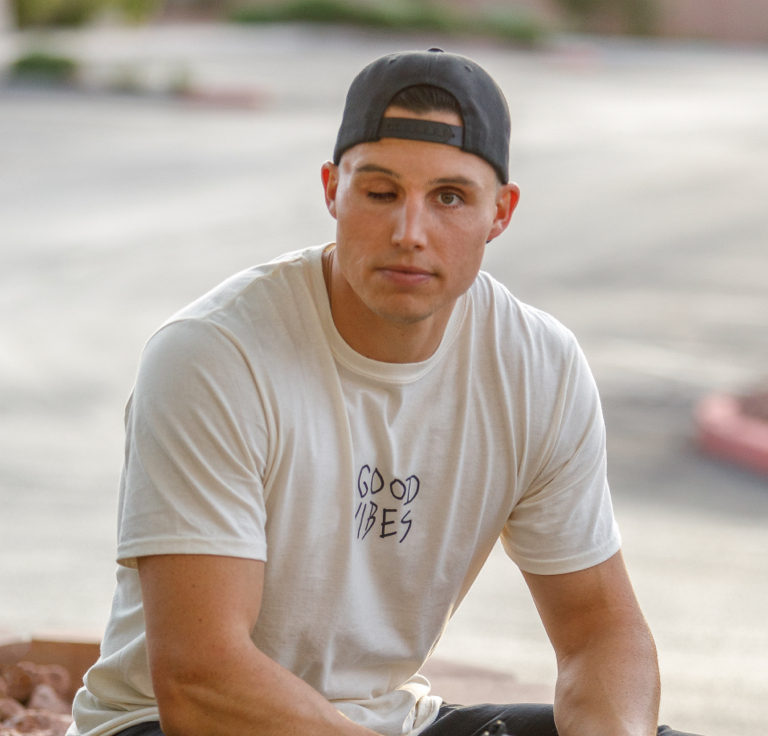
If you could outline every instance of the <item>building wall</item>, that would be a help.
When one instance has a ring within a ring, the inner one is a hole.
[[[768,0],[655,0],[659,9],[659,30],[664,36],[699,38],[732,41],[748,41],[768,43]]]
[[[0,0],[0,34],[10,30],[11,26],[11,15],[10,0]]]

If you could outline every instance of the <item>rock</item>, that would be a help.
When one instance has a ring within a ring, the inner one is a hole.
[[[26,705],[30,709],[44,710],[59,714],[69,714],[71,711],[71,705],[63,699],[50,685],[42,683],[35,686]]]
[[[66,697],[69,691],[71,680],[69,673],[65,668],[59,665],[41,665],[26,661],[18,662],[18,667],[28,674],[34,686],[41,684],[45,684],[51,686],[61,697]]]
[[[13,698],[22,703],[25,703],[31,694],[34,686],[33,680],[27,672],[18,665],[9,665],[4,668],[2,675],[6,685],[8,697]]]
[[[0,701],[0,722],[11,718],[25,712],[26,709],[17,700],[10,698],[2,698]]]
[[[50,685],[58,695],[67,700],[71,687],[71,677],[67,669],[60,665],[38,665],[43,684]]]
[[[31,735],[39,731],[43,732],[48,736],[64,736],[72,722],[71,716],[50,713],[39,710],[28,710],[25,712],[7,720],[2,724],[2,728],[16,731],[22,734]]]
[[[67,696],[70,686],[70,676],[66,669],[57,665],[39,665],[29,662],[21,662],[17,664],[8,665],[0,670],[0,736],[64,736],[72,722],[71,709]]]

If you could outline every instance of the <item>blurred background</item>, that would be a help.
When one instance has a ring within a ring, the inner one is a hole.
[[[334,224],[324,207],[318,170],[332,150],[347,87],[358,70],[376,56],[398,49],[440,47],[471,56],[488,69],[508,96],[513,120],[511,172],[523,192],[509,230],[489,247],[484,266],[522,299],[554,314],[578,335],[600,386],[608,432],[609,475],[631,575],[658,644],[664,689],[662,722],[709,736],[764,736],[768,715],[768,477],[708,457],[697,448],[694,415],[698,400],[714,391],[743,392],[765,385],[768,371],[768,5],[764,0],[521,0],[514,2],[299,0],[0,0],[0,628],[23,635],[51,628],[101,632],[113,594],[116,493],[122,457],[122,417],[143,343],[168,316],[232,273],[285,252],[334,239]],[[521,682],[551,687],[556,673],[553,655],[518,571],[496,550],[435,654],[442,660],[515,675]]]

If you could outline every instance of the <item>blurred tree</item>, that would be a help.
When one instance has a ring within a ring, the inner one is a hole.
[[[128,21],[135,23],[141,23],[155,16],[162,8],[164,4],[163,0],[119,0],[117,5]]]
[[[71,26],[80,25],[93,16],[97,9],[100,0],[15,0],[14,7],[16,24],[20,28],[26,28],[36,26],[49,26],[54,25]]]
[[[10,70],[13,78],[37,83],[54,84],[58,85],[75,83],[78,71],[78,63],[73,59],[66,57],[40,52],[32,52],[21,57],[12,64]]]
[[[130,22],[141,22],[147,20],[157,13],[161,6],[163,0],[11,0],[14,19],[18,28],[58,26],[77,26],[85,24],[100,13],[114,8]]]
[[[480,2],[468,5],[440,0],[232,0],[234,6],[228,16],[235,21],[248,23],[299,22],[330,23],[442,33],[450,35],[477,35],[494,37],[518,44],[534,44],[542,40],[547,32],[546,25],[533,13],[517,2]]]
[[[621,32],[637,35],[652,35],[656,29],[658,17],[658,10],[654,0],[556,0],[571,17],[580,31],[593,32]]]

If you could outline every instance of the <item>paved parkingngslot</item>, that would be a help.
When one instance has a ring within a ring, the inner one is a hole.
[[[511,227],[487,252],[485,266],[522,299],[554,314],[580,338],[601,389],[608,431],[609,473],[629,567],[659,647],[664,689],[662,719],[680,729],[715,736],[763,736],[768,718],[768,480],[700,455],[693,440],[692,406],[706,390],[743,388],[768,376],[768,49],[562,37],[543,50],[515,50],[484,42],[283,26],[268,28],[192,25],[59,32],[47,38],[51,48],[76,55],[83,63],[85,87],[76,91],[0,86],[0,627],[26,633],[49,627],[102,628],[107,617],[113,588],[116,491],[122,453],[122,413],[144,341],[166,317],[231,273],[289,250],[334,239],[333,221],[323,208],[318,167],[330,156],[346,89],[354,73],[373,57],[391,50],[439,45],[474,57],[496,77],[508,95],[513,121],[511,172],[524,193]],[[552,685],[554,659],[518,572],[497,549],[437,649],[441,659],[515,674],[524,683]],[[42,42],[29,35],[0,35],[0,62]],[[164,93],[182,77],[205,94],[196,102],[177,100]]]

